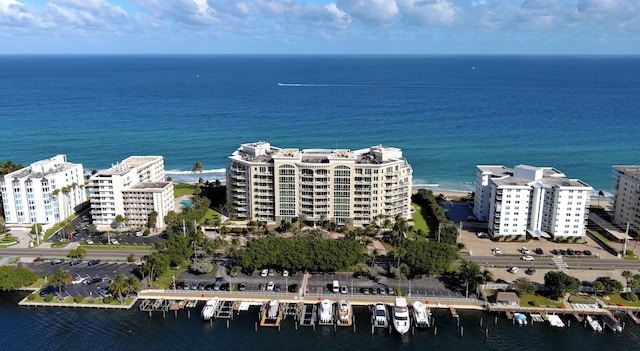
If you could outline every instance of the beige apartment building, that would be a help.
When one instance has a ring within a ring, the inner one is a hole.
[[[173,194],[173,184],[164,180],[164,161],[162,156],[132,156],[114,165],[109,169],[100,171],[90,177],[87,190],[91,203],[91,212],[93,223],[101,229],[113,228],[116,216],[121,215],[130,219],[126,224],[130,228],[148,226],[150,214],[155,210],[158,214],[155,228],[161,228],[165,227],[164,218],[167,213],[175,210],[175,206]]]
[[[403,157],[401,149],[379,145],[359,150],[343,150],[278,148],[262,142],[242,144],[231,156],[226,175],[227,189],[227,200],[237,217],[242,219],[263,221],[272,224],[301,217],[310,222],[334,221],[339,225],[363,225],[382,218],[410,218],[412,178],[412,167]]]
[[[613,222],[623,228],[629,224],[630,229],[636,232],[640,232],[640,166],[614,166],[616,174],[616,182],[614,190],[615,196],[613,211]]]

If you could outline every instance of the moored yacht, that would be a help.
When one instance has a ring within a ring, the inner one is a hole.
[[[319,324],[324,325],[329,325],[333,324],[333,302],[327,299],[324,300],[319,303],[319,312],[318,316],[319,320]]]
[[[401,297],[396,297],[395,302],[393,309],[392,319],[394,327],[397,332],[402,335],[408,332],[410,328],[410,322],[408,308],[407,303],[405,298]]]
[[[601,332],[603,331],[602,327],[599,323],[598,320],[589,315],[586,318],[588,323],[593,330],[597,332]]]
[[[375,327],[388,328],[388,321],[387,306],[381,302],[377,302],[372,308],[372,322]]]
[[[518,325],[522,326],[526,326],[528,323],[526,315],[522,314],[524,313],[519,313],[515,312],[517,313],[513,313],[513,317]]]
[[[219,302],[219,299],[216,297],[206,301],[205,305],[202,310],[201,312],[201,316],[203,320],[210,320],[214,315]]]
[[[351,304],[347,300],[342,300],[337,303],[337,316],[338,314],[337,323],[338,326],[351,326],[353,319],[353,312]]]
[[[417,327],[430,327],[430,311],[426,307],[426,305],[419,301],[415,301],[412,306],[412,311],[414,322]]]

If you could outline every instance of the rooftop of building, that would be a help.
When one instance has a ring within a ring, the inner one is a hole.
[[[403,160],[401,149],[397,148],[380,145],[369,147],[371,148],[357,150],[341,149],[305,149],[301,150],[294,148],[282,148],[274,147],[266,142],[251,143],[243,144],[229,157],[232,159],[241,160],[249,162],[268,163],[275,159],[283,159],[290,158],[303,163],[329,163],[333,160],[352,160],[356,163],[363,164],[382,164],[396,161]]]
[[[570,179],[566,177],[564,173],[552,167],[540,167],[525,165],[518,165],[512,172],[508,172],[501,173],[499,177],[492,178],[492,181],[498,186],[526,187],[530,186],[545,187],[562,187],[585,188],[591,188],[588,184],[578,179]],[[482,167],[493,168],[497,170],[504,166],[478,166],[479,170]],[[507,167],[503,169],[509,170]]]
[[[615,165],[613,166],[618,172],[622,172],[629,175],[636,177],[640,177],[640,165]]]
[[[66,171],[82,165],[68,162],[65,155],[57,155],[49,159],[37,161],[28,166],[13,172],[6,175],[6,179],[16,178],[14,179],[35,178],[43,178],[50,175]]]
[[[109,169],[101,170],[93,176],[102,176],[123,175],[129,172],[133,169],[136,169],[158,161],[162,159],[162,156],[131,156],[118,163],[112,165]]]
[[[162,181],[160,182],[143,182],[137,183],[128,188],[130,189],[136,190],[155,189],[163,189],[168,186],[171,182]]]

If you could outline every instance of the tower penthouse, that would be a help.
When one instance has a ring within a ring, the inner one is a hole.
[[[410,219],[412,168],[403,157],[401,149],[379,145],[355,151],[343,150],[278,148],[262,142],[242,144],[231,156],[226,174],[227,192],[227,201],[238,218],[274,223],[299,217],[312,222],[334,221],[340,225],[363,225],[384,217],[392,219],[398,216],[405,219]]]

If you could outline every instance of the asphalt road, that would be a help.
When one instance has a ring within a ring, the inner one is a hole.
[[[66,258],[70,250],[69,248],[56,249],[50,248],[4,248],[0,250],[0,256],[38,257],[49,258]],[[137,249],[133,250],[125,249],[87,249],[86,251],[85,260],[94,258],[99,259],[103,258],[126,259],[132,252],[136,257],[140,257],[149,254],[153,251],[149,249]]]
[[[511,266],[525,267],[558,268],[558,267],[551,257],[535,257],[534,261],[522,261],[519,256],[471,256],[464,259],[472,261],[482,266],[502,266],[506,267]],[[584,258],[570,258],[565,256],[561,258],[568,266],[568,268],[581,269],[620,269],[635,270],[640,269],[640,261],[634,260],[612,259]]]

